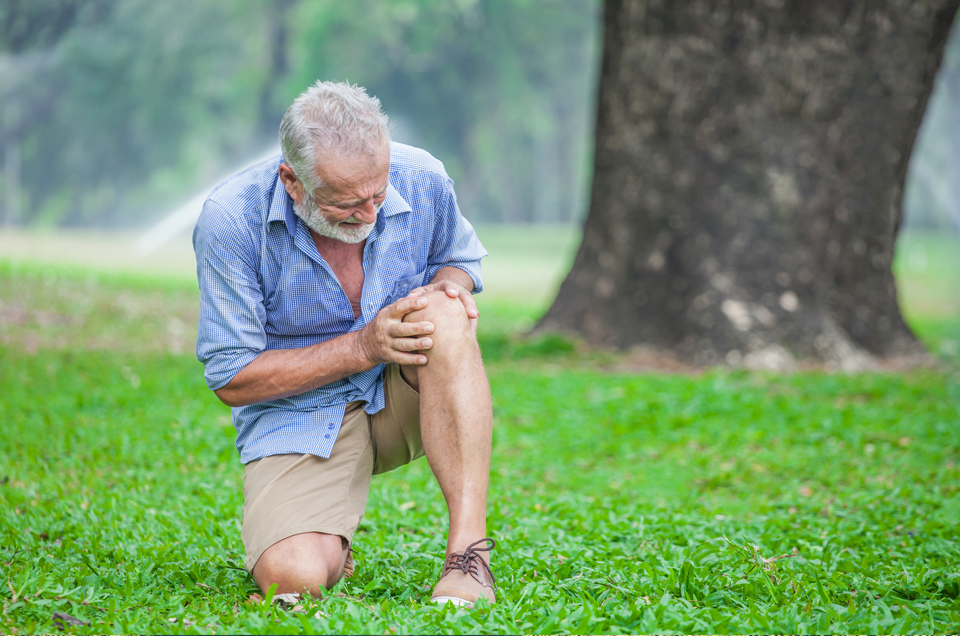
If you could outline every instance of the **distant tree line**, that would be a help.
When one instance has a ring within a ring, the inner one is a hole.
[[[540,1],[492,0],[353,1],[241,0],[5,0],[0,6],[0,146],[2,221],[19,226],[135,226],[161,215],[222,174],[275,144],[278,122],[291,99],[317,78],[345,80],[364,85],[380,98],[395,123],[394,139],[423,146],[443,160],[456,183],[462,209],[472,219],[491,222],[563,222],[582,217],[589,180],[600,7],[595,0]]]
[[[133,226],[146,224],[275,144],[279,119],[291,99],[317,78],[346,80],[364,85],[381,98],[395,123],[394,138],[423,146],[442,159],[456,182],[462,210],[469,218],[486,222],[566,222],[583,218],[591,175],[601,9],[599,0],[204,0],[3,0],[0,13],[0,225]],[[955,34],[945,53],[943,67],[912,162],[904,200],[906,225],[942,228],[953,214],[960,218],[960,150],[960,38]]]

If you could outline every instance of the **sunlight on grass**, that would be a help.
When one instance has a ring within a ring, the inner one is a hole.
[[[499,585],[497,606],[473,610],[437,610],[425,603],[441,564],[446,520],[442,498],[425,460],[375,479],[366,516],[356,538],[357,574],[300,614],[248,600],[257,587],[243,569],[239,533],[243,475],[227,410],[204,385],[200,365],[192,355],[198,290],[188,274],[164,276],[165,266],[126,267],[107,244],[98,244],[101,265],[79,268],[70,262],[82,249],[57,259],[0,264],[0,572],[1,632],[55,632],[54,611],[90,622],[73,633],[652,633],[859,633],[950,632],[960,621],[960,546],[955,531],[960,509],[960,384],[955,373],[941,370],[859,375],[734,373],[718,370],[699,376],[609,374],[563,338],[520,339],[514,334],[532,327],[572,257],[575,235],[527,228],[479,229],[500,270],[486,267],[488,291],[479,297],[483,320],[481,339],[493,391],[495,424],[489,529],[498,542],[494,565]],[[897,264],[905,313],[923,338],[942,349],[958,333],[949,308],[952,247],[922,234],[901,240]],[[918,244],[925,250],[924,270],[914,253]]]
[[[11,588],[3,592],[5,633],[51,631],[53,610],[93,622],[84,632],[296,632],[545,633],[944,632],[958,622],[959,548],[954,531],[960,475],[960,422],[957,381],[933,372],[861,376],[711,374],[701,377],[616,376],[599,372],[516,369],[510,363],[489,365],[496,414],[489,531],[497,540],[498,606],[450,615],[425,604],[442,557],[445,520],[441,496],[425,461],[375,479],[368,512],[357,538],[357,573],[323,601],[318,619],[245,603],[255,584],[242,570],[239,538],[242,474],[225,408],[204,388],[197,363],[188,356],[104,351],[19,353],[0,351],[4,435],[0,441],[3,573]],[[768,557],[800,551],[770,571],[757,567],[726,539]]]

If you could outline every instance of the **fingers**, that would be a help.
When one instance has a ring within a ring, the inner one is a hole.
[[[396,351],[408,352],[429,349],[433,346],[433,340],[430,338],[393,338],[389,344],[390,348]]]
[[[400,319],[407,314],[423,308],[427,305],[428,300],[422,294],[417,296],[409,296],[399,300],[388,307],[392,318]]]
[[[464,289],[458,295],[466,310],[468,317],[472,320],[479,318],[479,311],[472,295]]]
[[[421,366],[426,365],[428,360],[425,355],[413,353],[395,352],[390,357],[389,362],[407,366]]]
[[[404,338],[413,336],[417,336],[434,333],[434,325],[429,322],[403,322],[392,324],[388,327],[388,335],[394,338]]]

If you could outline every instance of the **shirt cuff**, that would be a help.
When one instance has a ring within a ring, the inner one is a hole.
[[[225,386],[244,368],[259,356],[263,352],[247,351],[231,355],[223,354],[215,356],[206,362],[204,368],[205,379],[209,389],[215,391]]]

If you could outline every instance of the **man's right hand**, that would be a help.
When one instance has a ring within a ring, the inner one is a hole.
[[[380,310],[375,318],[359,332],[358,345],[361,356],[370,362],[372,366],[383,363],[394,363],[402,365],[426,365],[427,357],[417,352],[433,347],[433,339],[424,336],[433,333],[434,325],[429,322],[402,322],[405,315],[424,308],[428,301],[424,296],[403,298]]]

